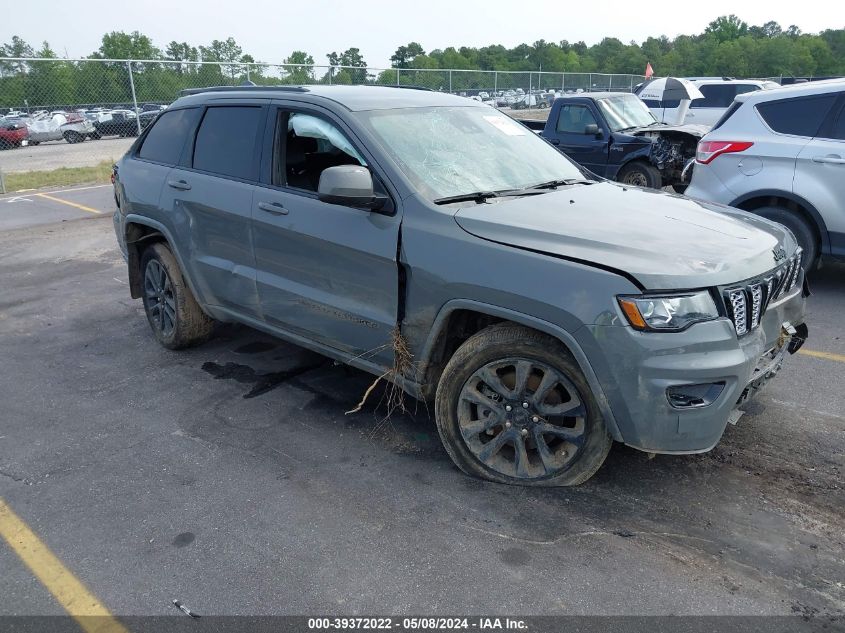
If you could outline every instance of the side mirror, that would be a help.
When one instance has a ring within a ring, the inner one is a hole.
[[[318,199],[324,202],[353,207],[377,210],[383,207],[387,199],[375,195],[372,175],[367,168],[355,165],[341,165],[327,168],[322,171],[317,189]]]
[[[584,134],[588,135],[592,135],[598,138],[602,137],[602,133],[597,124],[593,123],[594,124],[589,124],[585,126]]]

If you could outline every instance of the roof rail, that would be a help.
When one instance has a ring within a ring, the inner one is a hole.
[[[282,91],[302,93],[308,92],[308,88],[301,86],[260,86],[256,85],[246,86],[217,86],[198,88],[184,89],[179,92],[180,96],[186,96],[210,92],[251,92],[274,91]]]

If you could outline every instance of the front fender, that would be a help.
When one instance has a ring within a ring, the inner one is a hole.
[[[651,146],[651,142],[633,141],[611,143],[609,150],[608,178],[615,180],[618,173],[625,165],[635,160],[640,160],[644,159],[650,162]]]
[[[437,342],[447,326],[451,314],[458,310],[467,310],[519,324],[547,334],[558,340],[566,346],[572,354],[584,375],[597,401],[609,432],[615,440],[622,441],[622,436],[609,401],[588,357],[577,337],[580,330],[587,330],[582,326],[577,332],[570,332],[559,326],[533,316],[498,306],[468,299],[452,299],[442,306],[435,319],[420,355],[420,375],[425,376]]]

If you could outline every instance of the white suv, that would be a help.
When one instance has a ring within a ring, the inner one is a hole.
[[[845,79],[809,83],[740,95],[722,118],[699,143],[691,183],[686,192],[686,196],[737,207],[783,224],[791,230],[804,250],[804,266],[809,270],[823,254],[845,259]]]
[[[682,123],[693,123],[708,126],[714,125],[729,107],[737,95],[755,91],[771,89],[781,87],[773,81],[756,80],[722,79],[696,79],[691,82],[704,94],[704,99],[697,99],[692,101]],[[670,124],[678,123],[677,118],[680,100],[662,101],[648,99],[644,101],[658,121]]]

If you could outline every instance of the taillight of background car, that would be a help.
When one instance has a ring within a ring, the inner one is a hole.
[[[700,141],[697,147],[696,154],[696,162],[702,164],[708,164],[721,154],[741,152],[746,150],[752,146],[753,142],[723,141]]]

